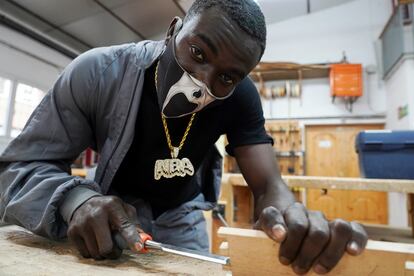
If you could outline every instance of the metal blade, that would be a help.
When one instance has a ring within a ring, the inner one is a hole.
[[[229,264],[231,258],[227,257],[213,254],[201,252],[184,248],[182,248],[171,245],[164,244],[152,241],[146,241],[145,244],[147,248],[151,249],[159,249],[165,252],[193,258],[201,260],[206,261],[212,262],[220,264],[225,265]]]
[[[145,247],[148,249],[152,249],[161,250],[165,252],[193,258],[205,261],[208,261],[220,264],[225,265],[229,264],[230,258],[228,257],[207,253],[197,251],[178,247],[171,245],[164,244],[150,240],[145,241]],[[117,232],[113,237],[115,241],[119,248],[127,250],[128,246],[124,238]]]

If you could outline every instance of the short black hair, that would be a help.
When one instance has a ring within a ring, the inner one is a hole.
[[[195,0],[186,15],[184,21],[191,19],[195,15],[197,15],[210,8],[216,7],[226,13],[237,25],[257,42],[261,48],[261,55],[263,55],[266,45],[266,27],[264,15],[257,3],[253,0]]]

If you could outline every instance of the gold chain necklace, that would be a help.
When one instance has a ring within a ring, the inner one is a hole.
[[[157,160],[154,167],[154,176],[155,180],[159,180],[162,177],[171,178],[177,176],[185,177],[187,174],[191,176],[194,175],[194,168],[190,160],[187,158],[178,159],[178,155],[183,146],[185,142],[192,125],[193,121],[195,117],[196,113],[193,113],[187,126],[183,136],[177,148],[172,145],[167,123],[165,116],[161,112],[162,121],[167,141],[168,146],[170,150],[171,155],[171,159],[167,159]],[[155,86],[157,91],[158,77],[158,71],[159,61],[156,66],[155,77]]]

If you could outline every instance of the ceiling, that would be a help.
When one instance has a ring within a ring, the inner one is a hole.
[[[147,39],[161,39],[165,32],[172,18],[177,15],[183,17],[194,0],[67,0],[0,0],[0,15],[8,17],[32,29],[44,36],[58,43],[78,54],[93,47],[116,44]],[[257,0],[265,15],[268,24],[307,14],[309,12],[314,12],[351,1],[351,0]]]

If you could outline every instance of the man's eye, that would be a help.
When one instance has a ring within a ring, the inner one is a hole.
[[[221,75],[220,76],[220,77],[222,81],[225,85],[229,85],[229,86],[234,84],[234,82],[232,78],[229,75],[223,74]]]
[[[204,59],[202,51],[198,48],[194,46],[191,46],[190,49],[191,53],[193,56],[194,57],[199,61],[203,61]]]

